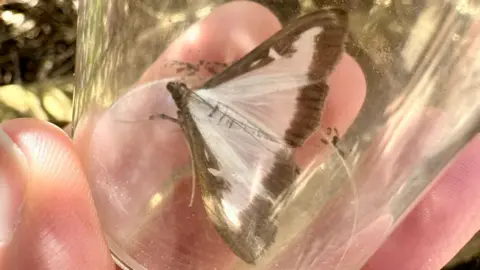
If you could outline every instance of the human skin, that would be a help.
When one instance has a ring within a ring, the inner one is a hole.
[[[19,220],[10,242],[0,247],[0,269],[115,269],[105,242],[93,202],[82,161],[82,139],[73,143],[65,132],[48,123],[33,119],[17,119],[1,123],[1,129],[6,134],[0,142],[0,184],[3,180],[14,192],[10,196],[12,207],[19,207],[19,202],[23,201],[22,211],[12,220]],[[480,195],[480,139],[477,135],[456,157],[412,211],[405,218],[388,239],[374,254],[363,269],[441,269],[480,228]],[[186,34],[173,43],[142,77],[141,83],[173,74],[173,70],[164,69],[162,62],[171,59],[190,61],[205,60],[231,62],[248,52],[280,28],[280,24],[272,14],[261,6],[246,2],[233,2],[220,7]],[[341,134],[352,124],[362,105],[366,90],[365,80],[359,67],[350,56],[345,55],[329,79],[331,89],[321,126],[336,126]],[[219,260],[232,260],[232,256],[220,256]],[[302,151],[309,152],[308,144]],[[0,215],[1,222],[7,218]],[[3,162],[7,160],[16,160],[16,162]]]

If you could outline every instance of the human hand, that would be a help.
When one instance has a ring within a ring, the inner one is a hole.
[[[83,166],[86,148],[90,147],[88,143],[80,138],[75,146],[61,130],[40,121],[29,119],[19,119],[3,123],[1,127],[7,136],[0,137],[0,173],[1,206],[7,206],[8,211],[0,210],[0,242],[10,234],[13,220],[20,220],[10,243],[0,248],[0,269],[114,269],[93,205]],[[480,141],[477,136],[457,158],[455,163],[442,176],[368,263],[365,269],[440,269],[480,227],[480,217],[477,213],[480,203],[478,196],[480,185],[477,180],[480,175],[479,156]],[[195,62],[199,60],[230,62],[242,56],[280,28],[278,21],[266,10],[252,3],[234,2],[217,9],[200,24],[200,34],[192,38],[186,35],[177,40],[143,76],[142,81],[148,81],[169,75],[175,71],[163,68],[164,61],[171,59]],[[332,90],[326,107],[322,126],[335,126],[342,134],[353,121],[362,104],[366,89],[364,79],[360,69],[350,56],[345,56],[329,81]],[[203,219],[195,219],[175,225],[175,230],[190,230],[193,236],[184,245],[157,247],[160,254],[176,255],[171,249],[182,249],[196,242],[201,244],[199,248],[208,250],[213,255],[207,263],[194,256],[184,259],[199,267],[193,269],[212,269],[212,266],[219,265],[226,269],[233,258],[227,249],[214,240],[213,248],[204,237],[206,228]],[[190,189],[186,188],[178,190],[182,202],[188,202]],[[182,262],[182,256],[176,256],[177,262],[171,262],[167,257],[164,262],[178,267]],[[182,145],[175,149],[184,156],[189,155]],[[20,213],[15,215],[21,201],[25,202]],[[6,190],[5,182],[12,192],[3,194]],[[125,169],[112,167],[125,174]],[[108,151],[106,147],[96,153]],[[238,21],[237,17],[250,19]],[[155,153],[156,157],[161,160],[162,156]],[[88,175],[96,173],[88,169]],[[193,207],[202,207],[200,202]],[[235,44],[230,47],[223,44]]]

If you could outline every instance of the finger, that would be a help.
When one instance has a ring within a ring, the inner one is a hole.
[[[20,212],[25,198],[25,191],[28,178],[28,167],[25,155],[23,154],[21,150],[11,139],[11,138],[0,129],[0,213],[0,249],[9,243],[14,230],[20,216]]]
[[[113,264],[103,237],[80,162],[76,156],[69,138],[59,129],[50,124],[38,120],[26,119],[17,119],[2,124],[2,129],[19,148],[25,156],[29,171],[29,180],[25,195],[25,201],[19,223],[11,242],[4,251],[1,269],[113,269]]]
[[[187,31],[170,45],[166,50],[144,74],[139,82],[146,82],[178,74],[176,67],[164,65],[174,60],[195,63],[201,60],[208,61],[226,63],[231,63],[239,59],[273,34],[281,28],[281,25],[277,18],[268,10],[262,6],[252,2],[242,1],[236,1],[218,7],[206,18],[190,27]],[[240,17],[248,14],[248,17]],[[238,18],[248,18],[239,20]]]
[[[480,198],[477,194],[480,194],[480,165],[480,136],[477,135],[456,157],[450,166],[446,168],[432,188],[415,208],[411,212],[370,260],[365,269],[440,269],[463,247],[480,228]]]

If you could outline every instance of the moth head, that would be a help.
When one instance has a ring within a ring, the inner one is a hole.
[[[178,108],[184,108],[187,102],[187,99],[192,92],[184,83],[176,81],[172,81],[172,82],[167,83],[166,88],[170,93]]]
[[[172,96],[174,99],[175,100],[182,98],[183,98],[188,95],[191,91],[184,83],[176,81],[171,81],[173,82],[168,82],[166,86],[167,90],[172,94]]]

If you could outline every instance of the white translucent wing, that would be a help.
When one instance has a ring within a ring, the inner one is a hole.
[[[289,127],[297,109],[297,104],[296,100],[299,95],[299,89],[325,80],[326,74],[319,76],[310,76],[309,72],[315,52],[317,39],[322,36],[323,26],[316,26],[302,33],[299,38],[292,44],[293,54],[281,55],[271,48],[268,56],[273,59],[271,63],[223,83],[214,88],[200,90],[195,93],[211,104],[226,107],[248,118],[258,127],[269,133],[283,137],[285,130]],[[317,93],[324,98],[327,93]],[[327,89],[319,89],[319,91],[327,91]]]
[[[228,183],[230,190],[235,191],[226,193],[223,199],[225,209],[229,209],[228,213],[233,217],[238,215],[250,205],[251,201],[259,194],[262,196],[269,197],[269,193],[264,190],[261,181],[270,171],[275,161],[275,154],[286,148],[281,138],[270,137],[266,134],[262,134],[260,130],[248,124],[247,120],[240,115],[220,110],[213,111],[212,107],[205,103],[196,99],[192,99],[188,105],[194,121],[197,127],[212,155],[214,155],[219,165],[218,169],[210,168],[206,168],[209,172]],[[267,198],[273,201],[275,198]]]
[[[332,8],[305,17],[272,37],[243,58],[207,82],[203,88],[189,95],[188,110],[199,134],[190,134],[190,141],[198,141],[198,135],[202,138],[206,149],[204,155],[208,161],[202,159],[199,147],[195,148],[196,168],[201,177],[202,194],[207,211],[218,231],[236,254],[248,262],[253,262],[274,242],[277,229],[276,222],[277,214],[288,199],[290,189],[295,183],[298,171],[293,158],[293,150],[302,145],[305,140],[318,127],[328,90],[325,80],[338,61],[343,51],[347,25],[346,13]],[[177,98],[179,107],[183,106],[179,89],[171,88]]]

